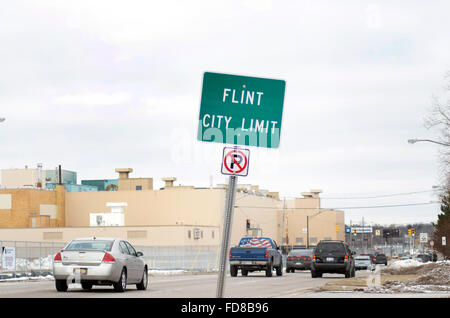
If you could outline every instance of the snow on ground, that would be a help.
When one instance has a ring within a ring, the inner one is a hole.
[[[423,293],[439,291],[440,292],[450,292],[450,261],[444,261],[423,263],[413,260],[401,260],[392,263],[380,272],[387,279],[382,286],[372,286],[365,289],[365,292],[386,293]],[[393,280],[389,280],[389,275],[414,275],[413,278],[403,281]]]
[[[12,273],[11,275],[10,273],[10,277],[5,277],[7,278],[0,279],[0,283],[3,282],[17,282],[24,281],[43,280],[52,280],[55,278],[51,275],[39,276],[29,276],[13,277]],[[0,286],[1,288],[1,283]]]

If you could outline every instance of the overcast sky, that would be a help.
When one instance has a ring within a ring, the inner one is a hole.
[[[428,130],[422,125],[434,95],[446,100],[444,74],[450,70],[450,3],[446,1],[272,1],[268,0],[214,1],[4,1],[0,9],[0,117],[7,118],[0,126],[0,168],[21,168],[43,163],[45,169],[52,169],[60,163],[67,170],[78,171],[78,180],[116,178],[115,167],[130,167],[134,169],[132,177],[155,177],[155,188],[163,187],[161,177],[176,176],[177,184],[201,186],[227,182],[219,170],[223,145],[196,141],[202,79],[204,71],[280,79],[287,81],[280,147],[277,151],[251,148],[250,176],[238,179],[240,183],[258,184],[261,188],[280,192],[281,196],[293,197],[311,189],[323,189],[323,198],[354,198],[418,192],[414,194],[370,199],[323,199],[322,206],[331,208],[423,203],[438,199],[430,189],[439,183],[438,146],[431,143],[408,144],[407,140],[414,137],[438,139],[438,131]],[[399,208],[345,209],[346,221],[389,224],[435,221],[440,205],[432,204]]]

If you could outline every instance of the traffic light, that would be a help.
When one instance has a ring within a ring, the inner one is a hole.
[[[411,230],[411,236],[413,236],[414,238],[415,234],[415,230],[413,227]]]
[[[357,234],[357,231],[355,227],[353,231],[354,236],[358,235]]]
[[[408,236],[412,236],[412,229],[408,229]]]

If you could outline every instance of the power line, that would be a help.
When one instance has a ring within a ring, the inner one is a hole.
[[[388,208],[398,207],[415,206],[425,205],[436,204],[441,204],[438,202],[427,202],[425,203],[416,203],[404,204],[388,205],[366,206],[362,206],[340,207],[318,208],[286,208],[286,210],[342,210],[355,209]],[[280,207],[275,207],[253,206],[241,206],[235,205],[235,208],[251,208],[268,209],[272,209],[281,210],[284,208]]]
[[[381,195],[374,196],[356,197],[346,197],[341,198],[325,197],[320,198],[322,199],[331,199],[335,200],[346,199],[363,199],[382,198],[389,197],[406,195],[410,195],[414,194],[430,192],[435,191],[433,190],[426,190],[422,191],[418,191],[412,192],[400,193]]]

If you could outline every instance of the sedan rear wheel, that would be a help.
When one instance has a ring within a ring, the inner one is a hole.
[[[66,280],[55,280],[55,286],[57,291],[60,292],[66,292],[68,289],[68,285]]]
[[[142,279],[140,283],[136,285],[137,289],[140,290],[145,290],[147,289],[148,281],[148,272],[146,267],[144,270]]]
[[[123,292],[126,290],[127,276],[126,271],[124,268],[121,273],[121,274],[120,278],[118,282],[113,284],[114,288],[115,291],[119,292]]]

